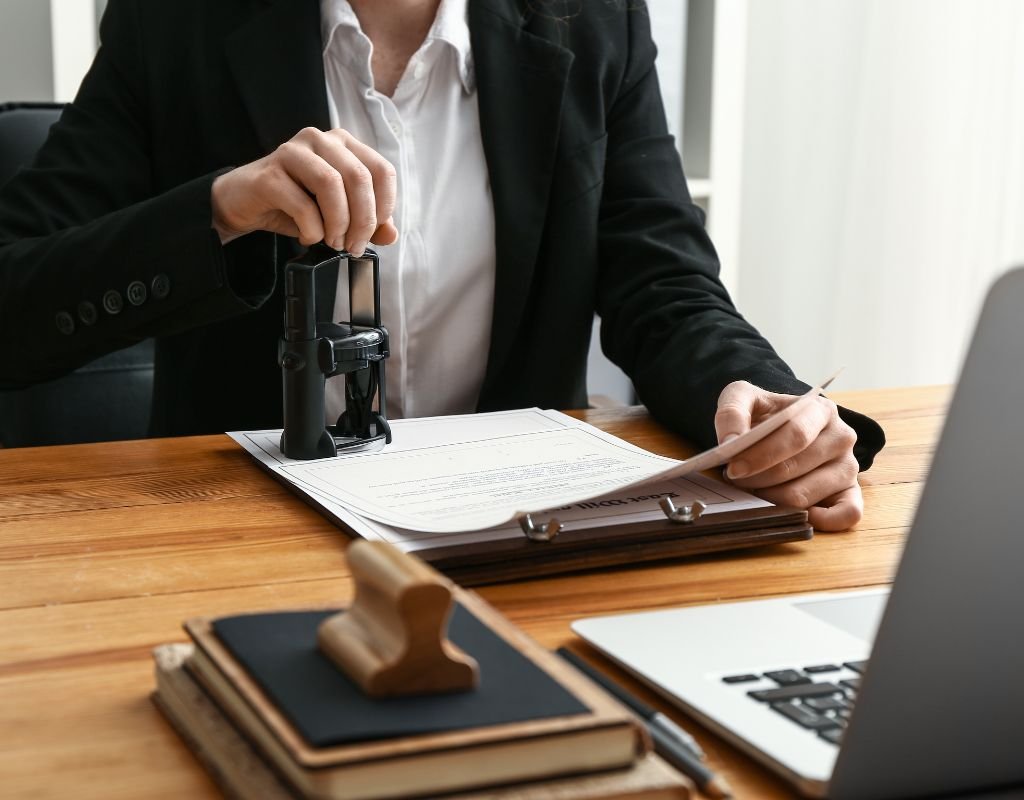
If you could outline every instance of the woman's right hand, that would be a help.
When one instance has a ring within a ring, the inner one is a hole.
[[[213,225],[223,244],[253,231],[263,230],[294,237],[307,246],[323,241],[330,247],[360,256],[369,242],[384,245],[393,243],[399,235],[393,219],[396,196],[396,175],[394,167],[384,158],[341,128],[324,132],[314,128],[305,128],[264,158],[234,169],[216,178],[212,187]]]

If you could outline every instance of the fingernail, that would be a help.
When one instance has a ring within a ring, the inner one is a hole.
[[[726,476],[730,479],[737,479],[745,477],[750,473],[749,465],[744,461],[743,460],[730,462],[726,471]]]
[[[738,438],[739,434],[735,433],[731,433],[726,435],[720,444],[725,444],[737,438]]]
[[[347,249],[350,254],[357,257],[362,256],[367,246],[367,242],[363,241],[358,241],[349,245]]]

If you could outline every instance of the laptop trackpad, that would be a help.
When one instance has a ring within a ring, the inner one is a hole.
[[[874,639],[889,594],[888,590],[879,593],[804,602],[793,602],[794,607],[810,615],[870,644]]]

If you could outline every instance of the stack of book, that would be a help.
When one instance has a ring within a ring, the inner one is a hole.
[[[689,783],[652,754],[647,736],[632,715],[590,681],[523,634],[475,594],[456,589],[457,603],[449,625],[449,639],[479,662],[481,682],[475,690],[461,693],[375,699],[366,695],[317,648],[317,628],[333,611],[279,612],[187,621],[190,644],[163,645],[155,651],[157,686],[153,699],[228,794],[241,797],[347,798],[351,800],[402,797],[519,798],[627,798],[649,800],[689,797]]]

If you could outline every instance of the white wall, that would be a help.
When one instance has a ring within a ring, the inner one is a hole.
[[[1024,264],[1024,5],[1016,0],[776,0],[750,3],[738,304],[808,381],[846,364],[841,389],[954,381],[982,295],[991,278],[1015,262]]]
[[[106,0],[0,0],[0,102],[21,101],[70,101],[76,93],[81,80],[92,61],[97,45],[97,19]]]
[[[53,68],[49,44],[50,30],[50,4],[41,0],[0,0],[0,102],[27,101],[48,101],[53,99]]]
[[[60,102],[69,102],[74,98],[83,77],[91,65],[98,45],[97,16],[98,6],[95,0],[50,0],[51,12],[51,34],[53,62],[54,98]]]

